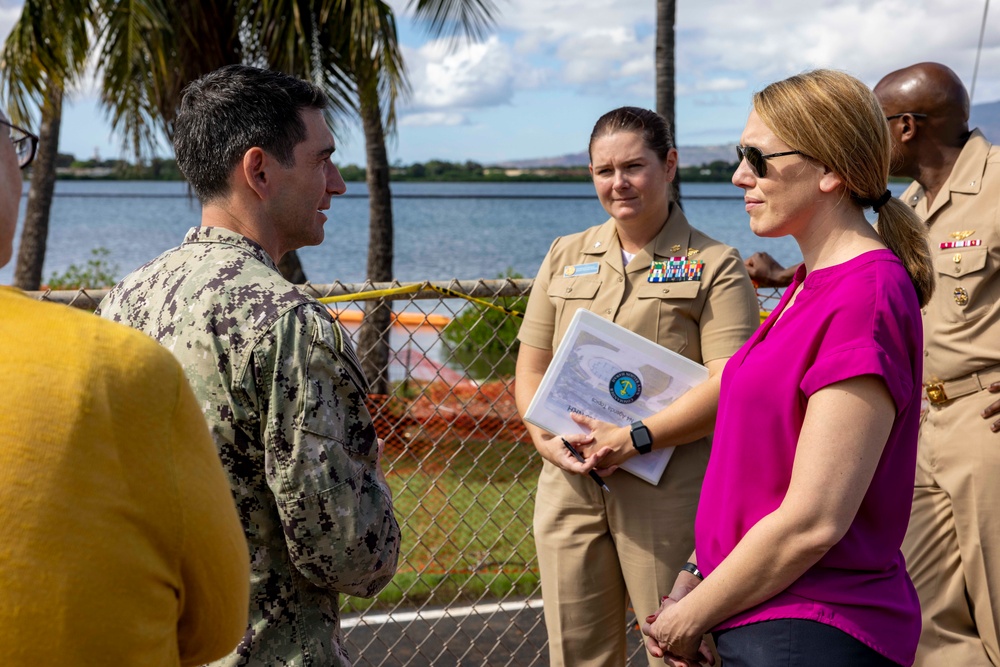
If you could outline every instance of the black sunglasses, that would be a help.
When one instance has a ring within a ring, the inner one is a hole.
[[[0,125],[6,125],[10,130],[10,139],[15,149],[17,156],[19,168],[24,169],[32,162],[35,156],[39,139],[37,135],[35,135],[20,127],[15,125],[0,117]]]
[[[750,146],[746,147],[737,144],[736,149],[740,161],[746,160],[748,164],[758,178],[762,178],[766,177],[767,167],[766,159],[791,155],[806,155],[797,150],[767,154],[763,154],[759,148]]]
[[[902,112],[900,113],[893,114],[885,117],[887,121],[907,115],[911,116],[915,118],[927,118],[928,114],[921,113],[915,112]]]

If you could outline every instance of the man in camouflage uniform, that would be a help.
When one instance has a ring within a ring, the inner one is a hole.
[[[202,405],[231,484],[251,552],[250,622],[237,650],[216,665],[305,666],[350,665],[339,638],[338,593],[371,597],[389,582],[396,568],[400,534],[387,485],[379,465],[380,445],[362,398],[368,386],[350,344],[322,305],[282,278],[275,264],[286,251],[320,243],[331,197],[345,192],[345,185],[331,158],[335,144],[322,112],[328,102],[318,87],[282,74],[239,65],[220,69],[189,85],[174,125],[177,163],[203,204],[202,227],[190,230],[182,243],[124,278],[101,303],[100,314],[146,332],[172,351],[181,362]]]

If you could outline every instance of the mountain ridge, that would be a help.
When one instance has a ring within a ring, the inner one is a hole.
[[[736,162],[736,143],[729,144],[694,146],[678,146],[679,167],[700,166],[718,160],[729,162]],[[529,169],[551,167],[584,167],[589,165],[589,158],[587,150],[558,156],[497,162],[496,166],[514,169]],[[979,128],[990,142],[1000,144],[1000,100],[993,102],[976,104],[971,107],[969,128]]]

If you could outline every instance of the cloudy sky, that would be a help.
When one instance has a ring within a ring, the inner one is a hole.
[[[501,10],[496,32],[483,42],[452,47],[432,40],[405,16],[406,0],[389,0],[401,15],[400,32],[413,93],[401,106],[398,136],[389,145],[391,161],[405,164],[432,159],[490,162],[561,155],[584,150],[594,120],[605,111],[626,104],[651,107],[654,103],[654,0],[496,0]],[[735,142],[743,126],[751,93],[769,82],[813,67],[831,67],[848,71],[872,86],[886,72],[920,61],[933,60],[948,64],[970,87],[986,0],[677,0],[677,120],[679,145],[709,145]],[[77,90],[64,114],[60,150],[82,157],[120,155],[120,139],[112,133],[90,90]],[[974,103],[1000,100],[1000,7],[995,2],[987,22]],[[363,139],[358,126],[342,127],[338,162],[361,164],[364,159]],[[20,13],[20,1],[0,0],[0,37],[4,37]]]

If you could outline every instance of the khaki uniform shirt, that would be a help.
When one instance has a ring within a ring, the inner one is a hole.
[[[936,272],[936,288],[930,301],[923,310],[925,352],[924,381],[944,381],[962,377],[1000,362],[1000,147],[992,147],[979,130],[975,130],[967,141],[946,183],[929,207],[922,187],[914,182],[901,197],[928,224],[928,241]],[[964,247],[947,247],[955,242],[969,244]]]
[[[181,246],[167,252],[126,277],[101,303],[100,314],[145,332],[172,351],[182,364],[206,417],[229,481],[250,549],[251,581],[249,624],[237,650],[216,665],[303,666],[350,665],[338,636],[338,592],[370,597],[389,582],[396,568],[400,534],[387,488],[377,475],[377,437],[363,399],[367,385],[359,364],[340,327],[322,305],[283,279],[263,247],[237,233],[205,226],[190,230]]]
[[[729,357],[737,351],[759,325],[759,309],[754,290],[737,250],[712,239],[690,226],[679,206],[675,206],[660,233],[623,268],[620,242],[613,219],[580,233],[556,239],[542,263],[534,283],[519,336],[521,342],[541,349],[556,350],[576,310],[586,308],[698,363]],[[677,282],[648,282],[651,262],[681,256],[704,261],[704,268],[700,280]],[[565,269],[597,262],[597,273],[579,275],[579,271]]]

